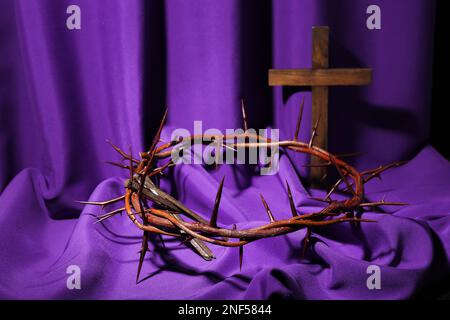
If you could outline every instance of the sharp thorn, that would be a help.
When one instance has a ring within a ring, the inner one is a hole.
[[[243,250],[244,246],[243,245],[239,247],[239,263],[240,271],[242,271],[243,257]]]
[[[245,100],[241,99],[241,107],[243,120],[244,126],[244,132],[247,132],[248,128],[248,126],[246,114],[244,101]]]
[[[332,193],[335,191],[342,181],[342,178],[338,180],[333,186],[330,190],[325,197],[325,199],[329,199]]]
[[[155,148],[160,139],[160,136],[166,120],[168,112],[168,108],[166,108],[164,114],[162,118],[158,129],[154,138],[150,149],[149,152],[152,156]]]
[[[289,184],[286,179],[287,193],[288,191],[288,197],[290,205],[291,213],[293,217],[297,216],[298,215],[294,202],[293,198]]]
[[[121,209],[117,209],[108,213],[107,213],[97,216],[98,220],[94,223],[99,223],[119,213],[120,213],[126,209],[124,208],[119,208]]]
[[[171,160],[162,166],[155,169],[149,174],[148,175],[149,178],[154,176],[158,174],[163,174],[163,171],[168,168],[175,166],[176,164],[171,161],[173,160]]]
[[[129,169],[129,167],[130,166],[126,165],[120,163],[109,161],[105,161],[105,163],[118,167],[124,169]]]
[[[311,136],[309,143],[309,147],[310,149],[313,145],[314,139],[316,137],[316,133],[320,119],[320,114],[314,126]]]
[[[309,228],[308,227],[304,238],[302,241],[302,248],[301,259],[304,259],[306,255],[306,251],[309,244],[311,233],[311,229]]]
[[[302,118],[304,106],[304,96],[302,96],[302,100],[301,102],[299,115],[297,121],[294,138],[294,141],[297,141],[300,129]]]
[[[225,177],[223,177],[220,183],[216,196],[214,207],[211,218],[210,222],[210,226],[213,227],[217,227],[217,220],[219,208],[223,187]]]
[[[269,217],[271,223],[275,222],[275,220],[273,215],[271,211],[262,194],[260,194],[261,199],[267,213]]]
[[[141,249],[140,254],[139,262],[136,279],[136,285],[139,281],[139,278],[142,267],[146,252],[147,252],[148,248],[148,235],[146,231],[144,231],[144,232]]]
[[[408,203],[398,202],[388,202],[383,200],[383,201],[376,202],[362,203],[358,206],[363,207],[368,207],[383,206],[387,205],[396,206],[404,206],[408,205]]]
[[[124,195],[110,200],[102,201],[77,201],[79,200],[74,201],[74,202],[87,205],[92,205],[105,206],[119,201],[124,199],[125,197]]]
[[[117,146],[114,144],[108,139],[105,141],[112,146],[114,150],[120,154],[124,159],[132,159],[130,160],[136,163],[139,163],[139,161],[135,159],[132,158],[132,155],[129,155],[127,154]]]
[[[351,186],[347,178],[344,174],[341,169],[337,164],[334,158],[335,157],[330,157],[330,160],[335,167],[338,172],[340,176],[342,181],[344,181],[346,185],[348,190],[354,195],[356,195],[356,193]]]

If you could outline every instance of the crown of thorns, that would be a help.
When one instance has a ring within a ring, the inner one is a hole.
[[[193,144],[207,141],[233,141],[226,146],[233,149],[241,147],[246,149],[276,146],[282,149],[300,153],[305,153],[321,159],[322,163],[308,166],[317,166],[335,169],[340,176],[323,199],[311,198],[327,204],[320,211],[313,213],[302,213],[296,208],[289,184],[286,180],[286,191],[292,218],[277,221],[261,193],[261,200],[267,214],[269,222],[262,226],[246,229],[237,230],[235,225],[231,228],[218,226],[218,216],[224,178],[220,182],[215,201],[209,221],[160,189],[158,177],[163,174],[165,170],[174,165],[173,159],[158,167],[158,162],[171,157],[171,151],[182,143],[180,139],[161,144],[160,136],[167,116],[167,108],[149,150],[139,154],[140,160],[134,158],[132,152],[127,153],[110,142],[113,147],[122,157],[122,163],[108,162],[114,165],[129,170],[129,178],[125,182],[125,194],[114,199],[98,202],[78,201],[83,204],[104,206],[123,201],[125,207],[97,216],[99,223],[124,211],[137,228],[143,231],[142,245],[136,279],[137,283],[148,246],[149,233],[177,238],[190,247],[206,260],[216,258],[204,242],[220,246],[239,248],[239,264],[242,269],[244,246],[259,239],[284,235],[306,228],[306,234],[302,241],[302,257],[304,256],[311,236],[311,229],[345,222],[354,223],[377,221],[360,218],[366,208],[375,208],[382,205],[405,205],[405,203],[381,200],[376,202],[364,202],[364,184],[388,169],[400,165],[404,162],[397,162],[370,170],[360,172],[340,158],[343,156],[335,155],[314,145],[318,124],[318,120],[314,125],[309,143],[298,140],[304,104],[302,101],[293,140],[273,141],[268,138],[252,133],[248,129],[244,103],[241,104],[244,127],[243,134],[219,135],[202,135],[201,139],[194,135],[184,137],[182,141],[189,141]],[[339,190],[347,195],[344,200],[332,200],[331,195]],[[221,150],[226,147],[222,142]]]

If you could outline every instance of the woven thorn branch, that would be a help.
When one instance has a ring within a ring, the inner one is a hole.
[[[242,270],[244,246],[260,239],[284,235],[306,228],[306,234],[302,242],[302,258],[304,257],[313,229],[341,223],[377,222],[373,220],[359,218],[365,209],[383,206],[401,206],[407,203],[384,201],[364,202],[364,184],[377,177],[385,170],[399,166],[405,162],[397,162],[370,170],[360,172],[343,160],[343,156],[335,155],[314,145],[318,122],[314,125],[309,142],[298,141],[304,104],[302,100],[293,140],[275,141],[249,132],[244,103],[241,104],[245,133],[229,135],[192,135],[179,140],[161,143],[160,137],[167,115],[167,108],[149,150],[139,154],[140,159],[135,159],[131,151],[127,153],[108,141],[122,157],[122,162],[109,162],[110,164],[129,170],[129,177],[125,182],[125,194],[114,199],[99,202],[85,201],[77,201],[82,204],[104,206],[123,201],[124,207],[98,216],[99,223],[124,211],[135,226],[143,232],[142,243],[136,280],[138,284],[143,261],[148,250],[149,234],[163,235],[178,238],[183,243],[189,246],[207,261],[216,258],[205,243],[221,246],[239,248],[239,265]],[[285,150],[301,153],[320,158],[323,163],[315,165],[334,169],[339,173],[339,178],[323,199],[311,198],[326,203],[324,208],[314,213],[301,213],[296,208],[289,183],[286,180],[286,191],[291,210],[289,219],[277,220],[262,194],[261,200],[268,217],[268,223],[262,226],[246,229],[226,228],[218,225],[218,214],[224,182],[224,177],[220,183],[209,221],[185,206],[185,205],[159,188],[159,177],[174,164],[171,159],[162,166],[156,166],[160,160],[170,158],[173,148],[180,147],[184,140],[193,144],[206,141],[215,141],[225,148],[243,148],[248,149],[253,148],[277,146]],[[343,200],[333,200],[330,196],[339,191],[349,195]],[[222,142],[233,140],[226,145]]]

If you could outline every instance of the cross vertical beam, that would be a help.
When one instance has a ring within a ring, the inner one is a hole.
[[[312,86],[312,129],[317,122],[318,124],[315,140],[315,145],[326,150],[328,147],[328,86]],[[329,60],[328,56],[329,52],[329,27],[321,26],[317,26],[312,29],[313,48],[312,46],[312,69],[327,69],[329,65]],[[326,172],[327,167],[311,167],[310,178],[313,183],[317,183],[323,176]],[[321,162],[319,158],[315,157],[311,157],[311,164],[316,165]]]

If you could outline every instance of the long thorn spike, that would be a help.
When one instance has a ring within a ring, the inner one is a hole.
[[[243,257],[243,251],[244,247],[243,245],[239,247],[239,263],[240,271],[242,271]]]
[[[320,119],[320,114],[319,116],[313,128],[313,129],[309,143],[309,147],[310,149],[313,145],[314,140],[316,136],[316,133]]]
[[[139,278],[142,267],[146,252],[147,252],[148,248],[148,235],[146,231],[144,231],[144,232],[141,249],[140,254],[139,262],[136,279],[136,283],[140,282],[139,281]]]
[[[214,207],[210,222],[210,226],[213,227],[217,227],[217,220],[220,202],[221,200],[221,198],[225,177],[223,177],[220,183],[216,196]]]
[[[160,140],[160,136],[164,126],[168,113],[168,108],[166,108],[164,114],[162,118],[158,129],[152,143],[149,153],[153,154],[153,152],[156,146]]]
[[[248,128],[247,118],[245,108],[244,100],[242,98],[241,101],[241,108],[243,120],[244,126],[244,131],[247,132]]]
[[[302,99],[300,107],[299,115],[297,121],[295,133],[294,137],[294,141],[298,141],[298,137],[300,129],[303,114],[304,104],[304,96],[302,96]]]
[[[168,111],[167,107],[166,109],[162,119],[160,123],[160,125],[155,136],[154,137],[153,141],[148,153],[150,155],[147,164],[142,171],[143,175],[142,181],[145,181],[146,175],[147,177],[148,172],[152,165],[155,154],[157,149],[156,147],[160,139],[160,136],[164,126],[167,117]],[[139,189],[138,194],[141,195],[143,189],[144,183],[142,183]]]
[[[293,198],[289,184],[286,179],[286,183],[287,189],[288,197],[290,205],[291,212],[293,217],[298,216],[298,215]]]
[[[368,207],[385,206],[404,206],[408,205],[408,203],[398,202],[390,202],[382,200],[383,201],[375,202],[362,203],[358,206],[361,207]]]
[[[176,164],[171,161],[173,160],[171,160],[162,166],[155,169],[149,174],[148,175],[149,178],[154,176],[158,174],[163,174],[163,171],[166,169],[176,165]]]
[[[103,222],[103,221],[108,219],[112,217],[113,216],[115,215],[106,215],[108,216],[104,216],[100,218],[98,218],[98,220],[93,223],[95,224],[99,223]]]
[[[96,205],[104,207],[105,206],[119,201],[124,199],[125,197],[124,195],[110,200],[102,201],[81,201],[75,200],[74,202],[87,205]]]
[[[131,157],[133,156],[127,154],[117,146],[114,144],[108,139],[105,141],[112,146],[114,150],[120,154],[123,158],[124,159],[130,159],[135,163],[139,163],[139,161]]]
[[[262,194],[260,194],[261,199],[267,213],[269,217],[271,223],[275,222],[275,220],[273,215],[271,211]]]
[[[335,157],[330,157],[330,160],[335,167],[338,172],[340,176],[342,181],[344,181],[346,185],[348,190],[354,195],[356,196],[356,193],[351,186],[346,176],[342,171],[341,169],[337,164],[334,158]]]
[[[130,168],[128,167],[130,166],[119,163],[111,161],[105,161],[105,163],[118,167],[123,169],[127,169],[127,170]]]
[[[342,181],[342,178],[340,178],[333,186],[327,194],[324,199],[325,199],[325,200],[330,198],[331,194],[336,190]]]
[[[309,228],[307,228],[306,234],[302,242],[302,246],[301,259],[303,259],[305,258],[308,245],[309,245],[311,233],[311,229]]]
[[[100,215],[97,217],[99,219],[94,223],[99,223],[119,213],[120,213],[125,210],[125,208],[122,208]]]

